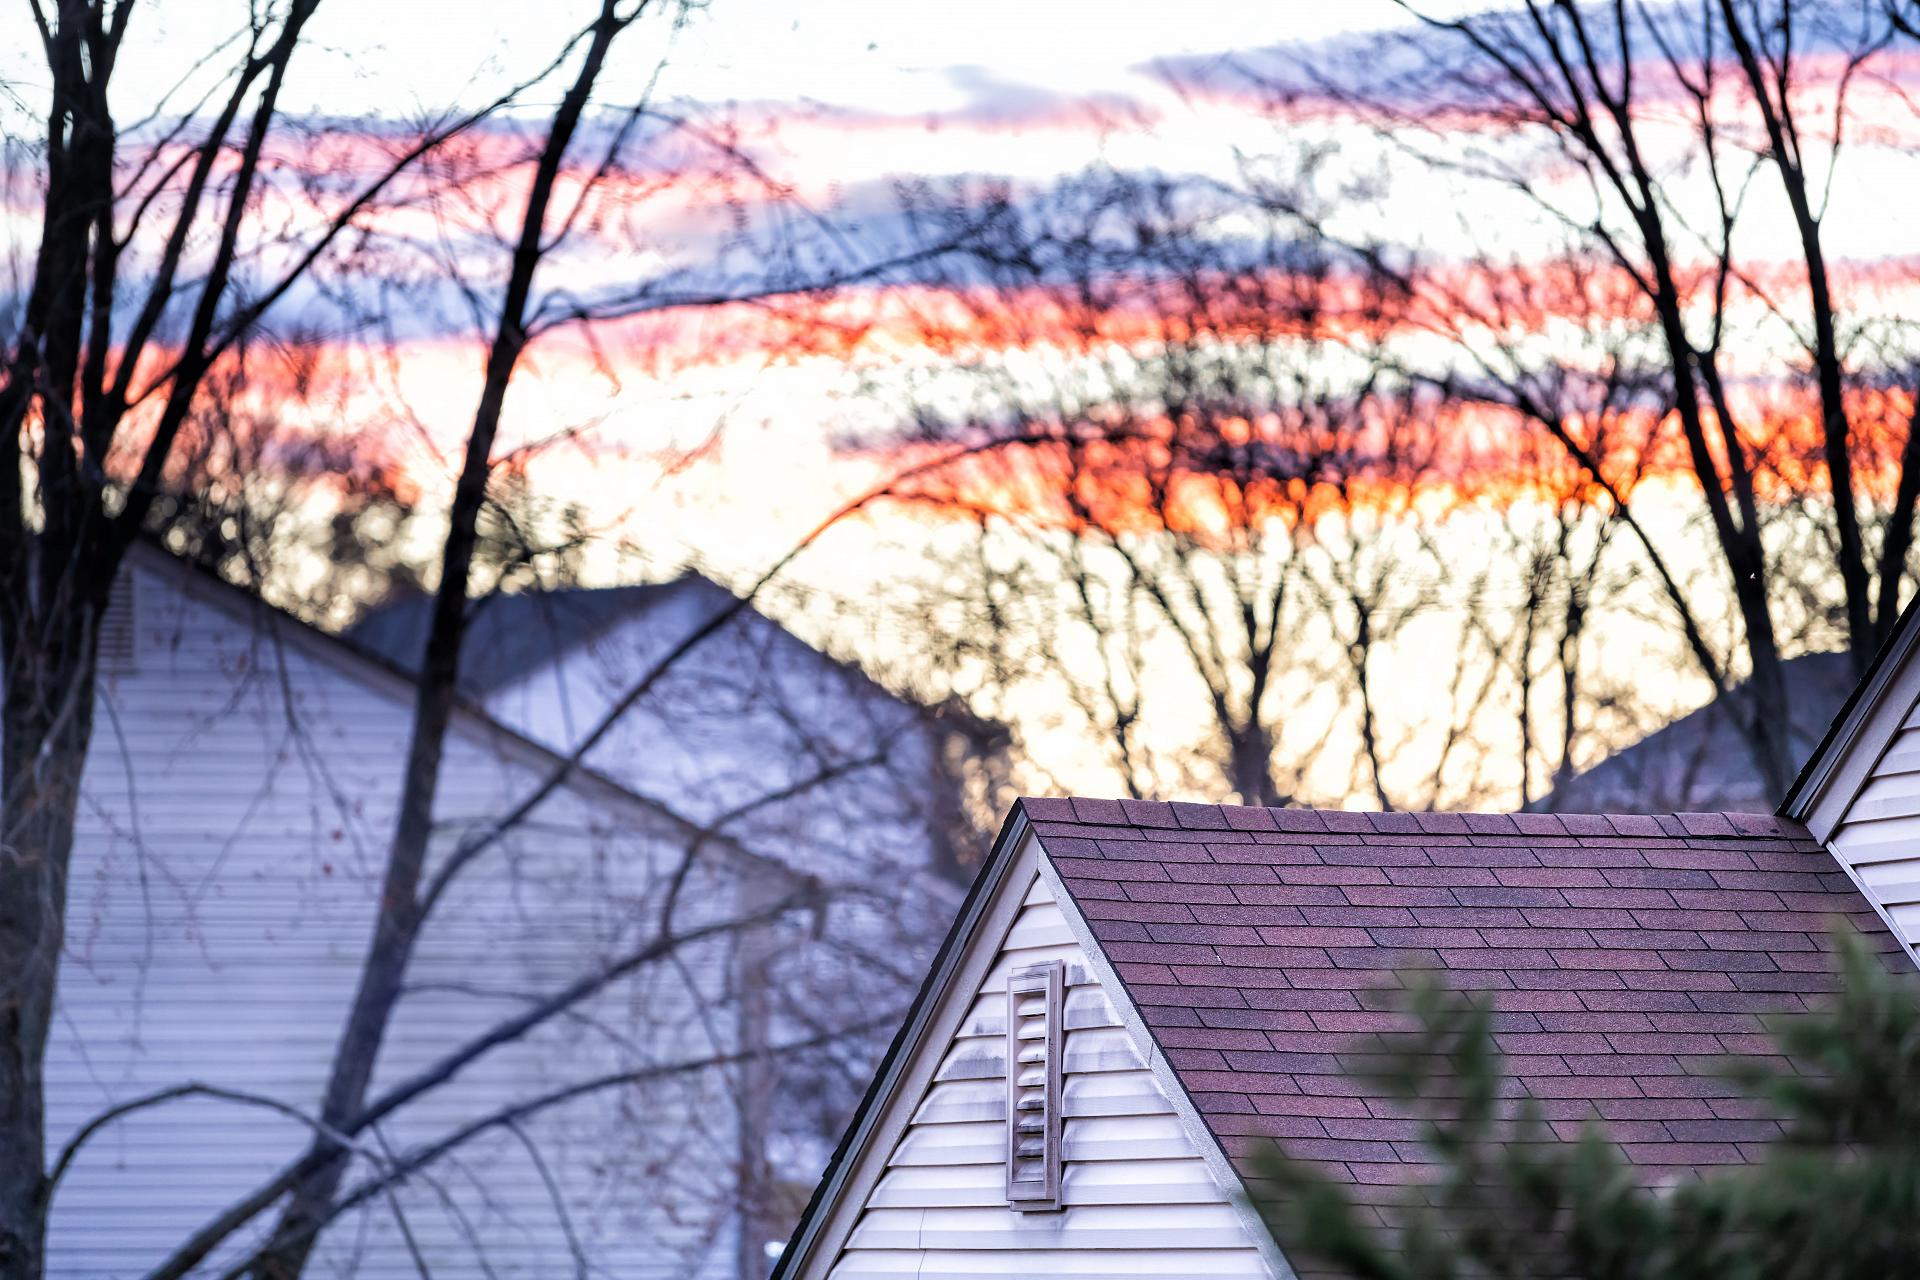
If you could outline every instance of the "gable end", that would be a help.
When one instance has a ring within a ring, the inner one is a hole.
[[[1041,839],[1017,809],[988,869],[992,882],[964,920],[886,1065],[775,1274],[776,1280],[868,1280],[1050,1275],[1119,1280],[1172,1275],[1223,1280],[1294,1280],[1252,1210],[1239,1204],[1239,1181],[1181,1089],[1123,992],[1049,861]],[[1062,1177],[1045,1212],[1008,1197],[1008,1146],[1016,1114],[1007,1071],[1034,1051],[1029,1021],[1039,1002],[1014,1000],[1036,971],[1058,976],[1058,1050]]]
[[[1243,1182],[1210,1127],[1205,1123],[1182,1081],[1159,1046],[1104,949],[1098,943],[1075,898],[1043,849],[1038,868],[1041,880],[1049,887],[1068,927],[1080,945],[1089,966],[1139,1051],[1186,1137],[1229,1202],[1250,1247],[1257,1252],[1273,1280],[1296,1280],[1296,1274],[1257,1212],[1245,1198]]]
[[[1016,804],[962,906],[903,1025],[897,1034],[769,1280],[794,1280],[824,1276],[846,1242],[911,1115],[911,1107],[930,1082],[939,1057],[922,1049],[948,1041],[973,1003],[968,994],[991,966],[995,950],[972,944],[979,935],[1001,939],[1020,910],[1024,894],[1008,891],[1008,885],[1022,883],[1018,870],[1032,867],[1036,842],[1024,812]]]

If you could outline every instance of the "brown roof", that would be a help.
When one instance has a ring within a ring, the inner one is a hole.
[[[1566,1134],[1595,1113],[1650,1179],[1746,1160],[1779,1129],[1720,1077],[1721,1055],[1771,1053],[1760,1016],[1800,1010],[1831,986],[1829,920],[1843,916],[1890,953],[1898,949],[1869,904],[1803,826],[1771,816],[1715,813],[1644,816],[1379,814],[1095,800],[1022,800],[1042,844],[1168,1061],[1229,1155],[1241,1163],[1269,1137],[1378,1200],[1419,1176],[1427,1158],[1412,1117],[1349,1072],[1356,1035],[1399,1026],[1386,991],[1408,967],[1442,970],[1452,987],[1491,993],[1509,1072]]]

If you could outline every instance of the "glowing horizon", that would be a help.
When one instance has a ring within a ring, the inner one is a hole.
[[[1285,98],[1243,73],[1285,65],[1273,50],[1338,52],[1342,36],[1391,23],[1387,0],[1350,15],[1199,0],[1172,32],[1158,10],[1102,6],[1097,23],[1070,3],[1043,10],[999,0],[964,16],[884,11],[833,0],[792,19],[769,0],[722,1],[677,30],[635,43],[611,81],[625,91],[662,66],[659,101],[753,157],[766,177],[727,176],[711,145],[664,127],[603,174],[596,164],[609,121],[592,120],[559,183],[571,237],[542,276],[555,320],[570,306],[638,313],[542,334],[511,383],[501,454],[524,450],[524,476],[542,497],[580,506],[605,537],[588,562],[598,581],[636,572],[616,544],[641,544],[645,573],[693,563],[748,581],[837,506],[932,455],[909,429],[922,387],[968,361],[1043,381],[1177,342],[1179,279],[1108,274],[1108,299],[1088,306],[1047,271],[997,291],[910,267],[818,297],[793,286],[913,243],[893,182],[1006,186],[1015,212],[1028,212],[1089,170],[1234,183],[1247,156],[1325,146],[1337,178],[1392,164],[1391,199],[1343,210],[1334,230],[1358,241],[1397,218],[1421,255],[1413,296],[1378,314],[1358,279],[1332,279],[1308,334],[1261,307],[1261,291],[1285,292],[1284,265],[1239,271],[1247,314],[1208,317],[1207,340],[1227,346],[1319,342],[1386,351],[1410,365],[1448,344],[1531,344],[1575,370],[1623,331],[1647,329],[1646,300],[1566,250],[1570,224],[1412,163],[1396,140],[1311,84]],[[452,202],[407,184],[365,219],[381,253],[340,265],[287,300],[251,359],[243,406],[315,439],[353,440],[383,481],[431,506],[444,490],[479,389],[481,354],[470,304],[498,287],[540,102],[465,136],[443,159],[464,178]],[[263,223],[296,238],[435,113],[497,90],[553,54],[567,17],[509,5],[457,24],[428,4],[369,17],[371,0],[328,0],[259,201]],[[1885,342],[1889,384],[1858,387],[1862,494],[1884,504],[1913,402],[1891,336],[1914,307],[1920,234],[1883,195],[1920,181],[1920,122],[1907,97],[1920,55],[1890,52],[1854,90],[1858,126],[1834,185],[1828,244],[1854,343]],[[1263,519],[1307,521],[1417,503],[1513,514],[1586,489],[1508,411],[1453,405],[1415,424],[1448,453],[1418,478],[1384,473],[1334,495],[1303,482],[1223,497],[1189,476],[1165,523],[1202,535]],[[1765,189],[1742,214],[1730,395],[1745,428],[1769,442],[1762,500],[1818,498],[1827,482],[1791,311],[1805,290],[1791,218]],[[1603,478],[1647,497],[1658,519],[1682,522],[1700,496],[1666,411],[1631,403],[1570,412],[1560,426],[1595,445]],[[906,572],[912,547],[946,537],[938,501],[871,507],[795,570],[800,586],[851,593],[874,582],[866,554]],[[1442,107],[1410,115],[1421,147],[1507,146],[1515,136],[1499,113]],[[136,27],[151,65],[175,71],[164,52],[206,45],[230,10],[211,3]],[[1050,520],[1017,485],[972,478],[948,494],[955,512]],[[1118,459],[1098,496],[1114,529],[1153,528]],[[33,237],[31,166],[12,160],[0,203],[21,247]],[[1686,120],[1656,80],[1647,101],[1656,162],[1668,164]],[[1244,444],[1285,429],[1272,405],[1221,412],[1211,427]],[[1701,313],[1716,285],[1699,243],[1676,245],[1687,308]],[[753,254],[790,225],[803,225],[804,259],[769,283]],[[1540,191],[1578,211],[1580,175],[1543,161]],[[1809,111],[1828,102],[1839,64],[1815,54]],[[1223,214],[1203,234],[1226,246],[1260,228]],[[267,279],[288,245],[264,236],[248,266]],[[1028,410],[1014,395],[973,424],[999,430]],[[133,78],[122,115],[168,86]],[[1164,445],[1170,426],[1148,406],[1135,425]],[[765,290],[765,296],[718,306],[690,300]],[[1043,460],[1021,483],[1059,484]],[[379,332],[352,332],[362,313],[379,317]],[[1698,178],[1675,168],[1675,191]]]

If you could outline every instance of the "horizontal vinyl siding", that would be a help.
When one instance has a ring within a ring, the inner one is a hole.
[[[281,644],[174,572],[135,574],[135,648],[106,676],[73,866],[67,946],[47,1067],[49,1143],[54,1150],[101,1108],[189,1080],[265,1095],[308,1112],[316,1107],[369,936],[410,721],[404,689],[301,642]],[[483,1136],[398,1190],[399,1208],[435,1280],[571,1275],[576,1238],[598,1273],[662,1280],[733,1274],[734,1246],[727,1212],[737,1141],[727,1079],[708,1071],[638,1089],[609,1089],[527,1120],[522,1138],[503,1129]],[[586,787],[566,789],[458,882],[425,930],[375,1073],[374,1097],[492,1025],[653,934],[657,876],[681,844]],[[197,1098],[147,1110],[102,1129],[61,1184],[51,1217],[49,1274],[57,1280],[142,1276],[197,1227],[303,1150],[308,1134],[298,1122],[262,1109]],[[517,1043],[497,1050],[394,1116],[369,1143],[403,1152],[494,1110],[588,1077],[714,1054],[701,1004],[730,1036],[727,946],[712,943],[685,951],[686,969],[654,965]],[[538,758],[467,723],[450,740],[439,809],[444,843],[530,789],[545,768]],[[329,1230],[309,1274],[383,1280],[420,1275],[398,1234],[393,1204],[381,1198]],[[689,886],[686,924],[732,908],[718,874]]]
[[[1838,857],[1852,870],[1867,892],[1886,912],[1910,951],[1920,942],[1920,709],[1913,710],[1827,842]]]
[[[938,819],[950,809],[949,782],[936,772],[940,734],[925,710],[895,697],[856,669],[833,662],[773,622],[749,609],[680,659],[616,722],[587,758],[589,764],[645,796],[670,796],[685,816],[704,823],[729,814],[728,835],[759,854],[803,863],[809,872],[830,879],[859,879],[905,864],[927,865]],[[663,658],[670,647],[734,601],[714,587],[689,582],[649,608],[488,695],[489,710],[498,720],[549,746],[568,746]],[[830,761],[847,771],[816,782]],[[778,806],[755,803],[776,792],[785,797]]]
[[[976,998],[890,1158],[830,1274],[833,1280],[1042,1276],[1131,1280],[1141,1277],[1266,1277],[1269,1273],[1093,975],[1045,885],[1036,880]],[[1004,1179],[1006,980],[1016,967],[1053,959],[1066,963],[1063,1211],[1021,1214],[1006,1208]]]

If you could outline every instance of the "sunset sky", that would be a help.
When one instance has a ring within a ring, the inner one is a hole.
[[[898,179],[1005,178],[1034,189],[1092,167],[1231,178],[1246,159],[1301,141],[1327,145],[1351,169],[1395,165],[1395,230],[1442,254],[1491,239],[1518,260],[1553,243],[1553,229],[1485,190],[1463,200],[1458,184],[1389,154],[1384,144],[1310,102],[1278,116],[1260,110],[1241,70],[1285,74],[1286,59],[1406,20],[1391,0],[1147,3],[1142,0],[991,0],[944,6],[859,0],[714,0],[624,41],[604,82],[609,107],[640,98],[733,135],[769,176],[791,187],[821,224],[846,230],[856,255],[889,245]],[[839,504],[886,475],[896,459],[842,447],[849,432],[884,433],[895,421],[899,380],[935,360],[899,329],[879,328],[850,352],[796,353],[764,315],[731,309],[552,334],[531,348],[508,400],[511,444],[569,434],[529,471],[540,493],[580,504],[608,536],[590,564],[597,574],[667,573],[692,563],[733,581],[749,580]],[[379,133],[487,100],[548,62],[593,7],[576,0],[324,0],[283,103],[302,130],[288,142],[288,165],[332,176],[377,158]],[[386,343],[375,359],[361,345],[320,353],[337,390],[297,411],[319,428],[382,429],[392,455],[429,491],[443,478],[478,396],[480,350],[459,295],[443,283],[388,300]],[[1867,126],[1834,178],[1828,242],[1841,274],[1882,315],[1909,314],[1920,233],[1907,192],[1920,189],[1905,63],[1893,78],[1856,89]],[[728,285],[727,208],[717,189],[638,191],[688,153],[663,140],[623,179],[627,185],[552,263],[542,283],[582,297],[644,279]],[[232,33],[246,7],[231,0],[144,6],[116,83],[116,115],[125,122],[192,97],[197,59]],[[794,580],[844,595],[906,573],[944,533],[918,516],[878,509],[838,530],[794,567]],[[439,243],[417,210],[393,211],[387,226],[419,242],[415,259],[396,259],[395,279],[426,261],[452,262],[482,285],[500,273],[505,255],[486,233],[514,206],[510,180],[456,215],[456,236]],[[16,9],[0,49],[0,76],[16,95],[0,111],[21,122],[41,110],[31,28]],[[289,299],[278,320],[373,303],[390,284],[376,271]],[[1760,195],[1744,226],[1751,262],[1792,261],[1791,224]],[[510,121],[473,142],[476,167],[512,146]],[[1790,350],[1755,346],[1744,369],[1761,384]],[[558,91],[551,81],[522,105],[524,118],[538,120]],[[1432,0],[1425,11],[1443,15],[1478,7],[1460,0]],[[696,466],[672,466],[679,451],[705,445]],[[24,220],[31,206],[14,199],[0,214]],[[1442,123],[1420,145],[1450,146]],[[1674,710],[1699,693],[1677,682]],[[639,565],[613,554],[620,543],[639,550]],[[1669,516],[1686,519],[1684,494]]]
[[[1369,29],[1403,20],[1390,0],[1358,0],[1340,5],[1193,0],[1174,12],[1143,0],[1030,2],[990,0],[963,6],[899,5],[863,0],[820,0],[801,6],[778,0],[712,0],[694,8],[672,40],[669,93],[705,102],[763,102],[787,108],[808,104],[874,117],[918,121],[932,115],[1018,122],[1044,109],[1105,96],[1165,104],[1150,65],[1159,59],[1219,56]],[[396,114],[409,103],[434,104],[469,96],[547,52],[554,37],[591,15],[594,6],[575,0],[529,5],[513,0],[421,0],[401,5],[374,0],[326,0],[310,30],[334,55],[311,62],[288,102],[291,108],[346,115]],[[154,6],[140,12],[134,34],[155,48],[202,51],[233,28],[244,7],[227,0]],[[129,93],[154,93],[179,74],[181,64],[147,60],[143,83],[127,82]],[[649,75],[666,45],[662,37],[625,53],[630,68]],[[1466,11],[1462,0],[1439,0],[1430,12]],[[10,55],[30,67],[31,53]]]
[[[1164,5],[996,0],[961,7],[823,0],[799,6],[768,0],[719,0],[692,10],[677,29],[640,30],[620,48],[606,101],[621,106],[663,65],[654,100],[739,125],[746,145],[815,207],[839,218],[887,208],[893,178],[993,175],[1039,184],[1096,163],[1179,172],[1227,172],[1236,140],[1256,146],[1272,129],[1238,103],[1187,97],[1170,84],[1167,72],[1397,22],[1389,0],[1335,6],[1199,0],[1171,15]],[[668,381],[632,375],[636,359],[616,341],[590,355],[563,337],[533,349],[514,392],[524,436],[591,423],[580,451],[545,460],[547,484],[618,520],[632,481],[596,496],[612,457],[637,461],[666,444],[704,440],[725,417],[724,461],[646,502],[647,543],[664,565],[690,555],[730,573],[749,572],[870,478],[871,464],[837,464],[828,437],[863,414],[860,391],[838,361],[784,361],[768,350],[709,351]],[[591,5],[325,0],[285,97],[290,113],[339,122],[337,132],[477,103],[545,62]],[[417,326],[400,361],[354,399],[359,414],[389,414],[397,392],[409,427],[426,425],[439,453],[462,430],[475,394],[476,348],[456,306],[443,313],[404,309],[393,323]],[[139,9],[116,87],[121,118],[179,88],[187,54],[199,55],[235,31],[242,6],[212,0]],[[32,103],[36,55],[26,28],[12,44],[10,79]],[[603,278],[614,253],[644,272],[659,264],[634,260],[624,242],[582,256],[585,274]],[[661,254],[698,255],[699,230],[662,236]],[[702,347],[715,327],[693,323],[669,342]],[[527,104],[533,115],[553,97],[549,92]],[[729,508],[743,507],[756,517],[744,525]],[[560,260],[546,280],[565,280]]]

